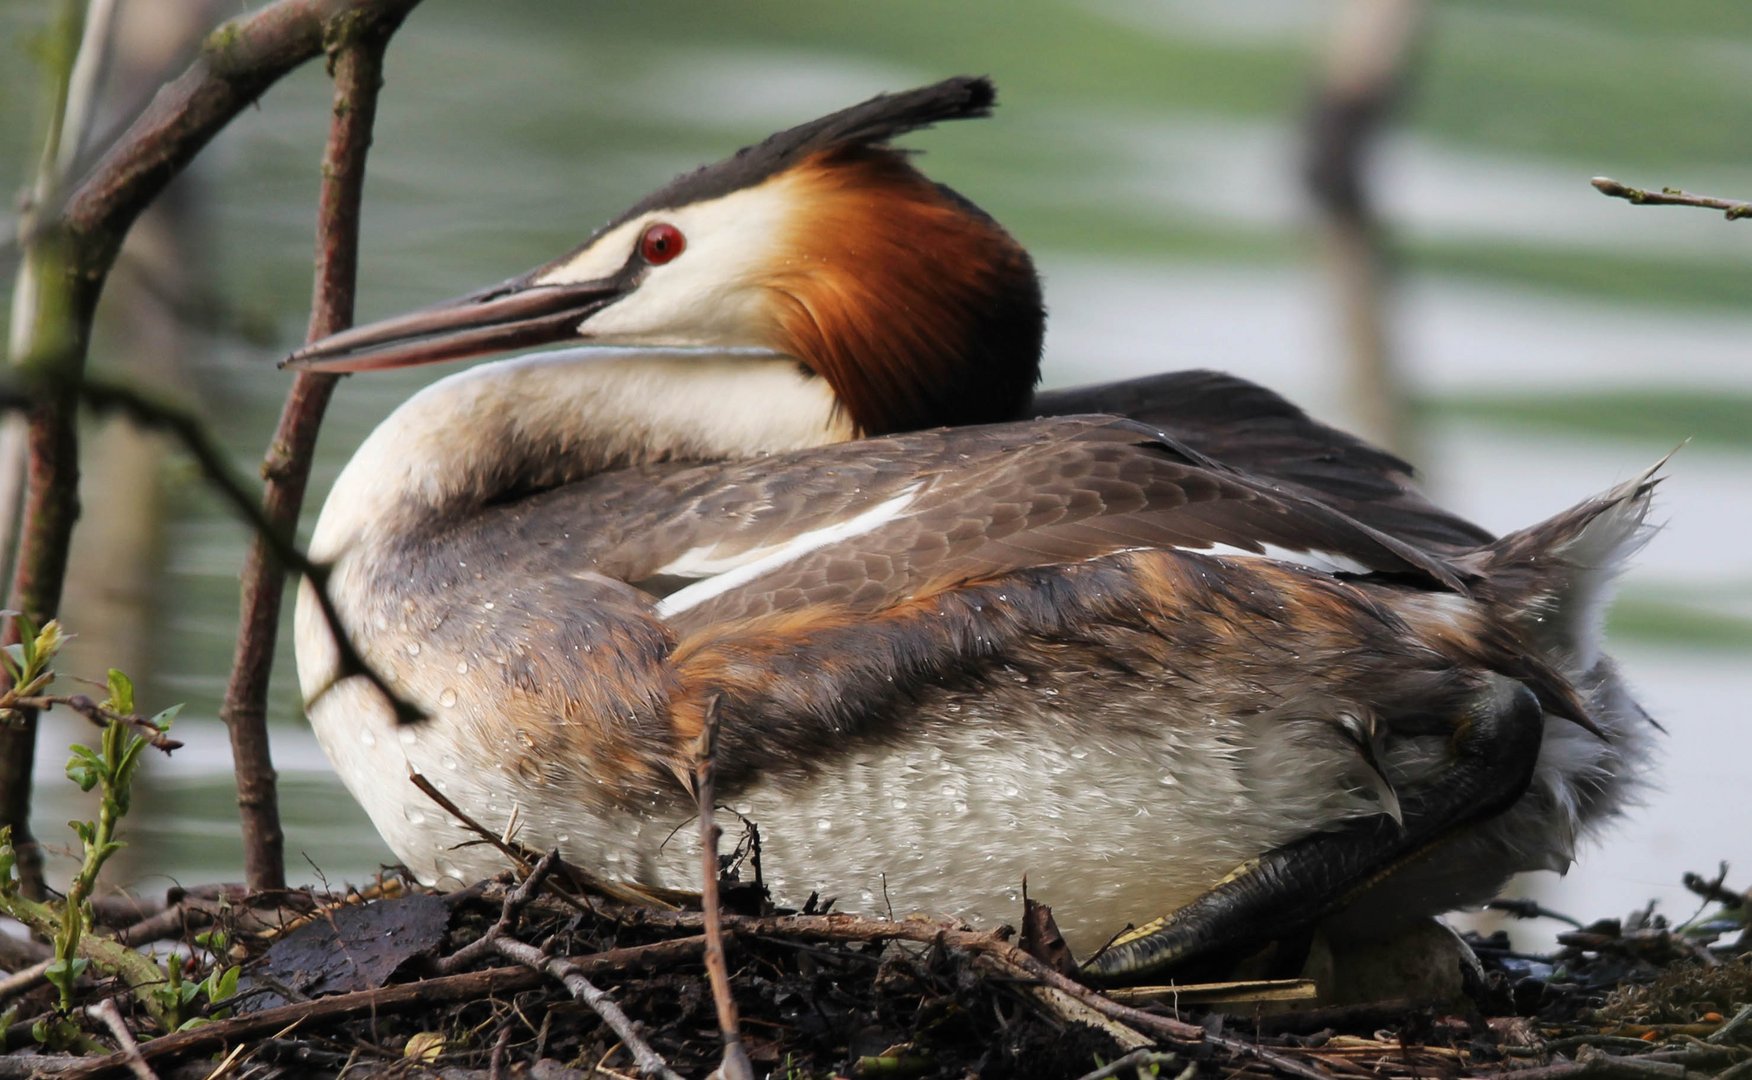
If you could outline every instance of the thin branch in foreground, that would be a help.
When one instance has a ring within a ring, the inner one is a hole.
[[[1665,205],[1688,206],[1723,211],[1726,219],[1731,220],[1752,217],[1752,202],[1697,194],[1670,187],[1655,191],[1630,187],[1614,179],[1602,176],[1592,178],[1590,182],[1595,189],[1610,197],[1621,198],[1638,205]]]
[[[53,272],[34,297],[33,341],[13,341],[13,361],[36,385],[18,408],[27,415],[30,464],[11,604],[43,622],[58,610],[73,526],[78,514],[76,414],[96,306],[105,280],[135,219],[195,155],[221,130],[287,72],[323,51],[326,35],[349,20],[400,17],[418,0],[280,0],[226,24],[208,36],[197,59],[182,75],[162,89],[61,204],[44,204],[42,228],[23,222],[24,231],[32,237],[29,257]],[[13,827],[19,874],[28,894],[40,892],[40,854],[28,834],[29,768],[35,725],[0,730],[0,813]]]
[[[721,697],[715,695],[707,704],[695,762],[695,785],[699,808],[702,872],[701,900],[706,941],[706,964],[721,1034],[723,1054],[717,1074],[727,1080],[754,1080],[754,1069],[740,1038],[738,1009],[730,983],[719,895],[719,847],[721,832],[714,820],[714,761],[720,715]]]
[[[144,428],[170,433],[193,459],[208,485],[261,537],[267,541],[280,563],[303,575],[312,583],[326,624],[336,642],[339,659],[335,683],[354,676],[363,677],[393,705],[399,722],[423,721],[425,714],[398,694],[361,656],[342,624],[327,587],[328,567],[314,562],[269,521],[244,482],[235,475],[227,459],[199,419],[185,409],[151,398],[135,387],[105,381],[88,380],[79,385],[79,398],[97,413],[118,412]],[[35,395],[12,379],[0,379],[0,409],[29,411],[33,406]]]
[[[77,405],[65,378],[49,380],[29,409],[0,423],[0,490],[0,589],[5,607],[22,610],[41,626],[59,611],[73,526],[78,514],[78,445],[75,424]],[[11,298],[7,358],[12,368],[38,376],[76,374],[84,367],[81,343],[86,328],[68,314],[76,309],[77,282],[69,275],[68,245],[51,220],[65,181],[60,148],[69,137],[77,144],[84,133],[66,130],[87,117],[68,117],[67,106],[80,56],[102,36],[84,34],[82,6],[64,1],[45,38],[46,56],[65,56],[66,63],[47,62],[44,73],[49,104],[45,141],[37,173],[20,211],[24,243]],[[41,850],[30,830],[32,771],[37,735],[37,715],[27,709],[0,729],[0,825],[11,829],[17,877],[27,899],[46,896]],[[3,644],[15,643],[16,627],[6,630]]]
[[[42,983],[51,964],[56,961],[51,957],[0,978],[0,1003],[34,988]]]
[[[129,1029],[113,997],[105,997],[87,1010],[90,1014],[104,1023],[114,1038],[130,1069],[138,1080],[158,1080],[157,1075],[141,1055],[139,1046]]]
[[[408,777],[410,782],[450,816],[484,841],[498,849],[509,861],[511,865],[526,874],[533,874],[534,866],[526,857],[526,853],[513,846],[507,839],[493,832],[465,812],[422,773],[412,772]]]
[[[138,713],[124,715],[105,708],[87,695],[77,694],[69,696],[49,695],[17,697],[8,704],[43,710],[59,705],[79,713],[101,727],[111,723],[123,723],[135,729],[151,746],[167,755],[185,745],[181,741],[171,738],[148,718]]]

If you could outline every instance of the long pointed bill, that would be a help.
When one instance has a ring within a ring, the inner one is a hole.
[[[454,300],[337,333],[299,349],[282,361],[280,367],[296,370],[342,373],[394,368],[549,344],[575,338],[580,322],[626,293],[627,283],[613,278],[577,284],[532,285],[526,275]]]

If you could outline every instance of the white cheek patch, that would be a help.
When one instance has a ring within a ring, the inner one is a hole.
[[[819,549],[868,533],[897,518],[911,505],[922,485],[914,484],[896,496],[849,519],[795,536],[782,544],[763,547],[731,557],[714,556],[713,549],[697,549],[687,552],[656,572],[654,576],[690,576],[702,572],[714,572],[712,576],[669,595],[655,605],[659,616],[668,617],[687,610],[750,582],[778,567]]]
[[[765,287],[769,268],[783,263],[799,198],[793,181],[781,176],[709,201],[648,213],[614,228],[569,261],[539,277],[537,284],[573,284],[611,277],[628,264],[645,230],[659,221],[674,226],[684,236],[684,249],[671,262],[642,269],[640,283],[628,295],[583,321],[577,329],[582,337],[609,343],[733,347],[763,344],[771,316],[771,299]]]

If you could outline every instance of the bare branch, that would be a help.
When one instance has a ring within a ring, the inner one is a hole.
[[[0,549],[0,588],[5,589],[5,606],[24,610],[40,625],[59,607],[70,533],[77,510],[77,444],[72,422],[76,407],[63,386],[44,393],[26,414],[0,423]],[[65,243],[53,231],[37,236],[37,226],[60,200],[66,179],[61,169],[61,145],[83,136],[71,128],[83,121],[82,114],[69,120],[67,108],[82,50],[95,43],[83,33],[81,6],[72,0],[59,3],[48,38],[71,65],[45,71],[48,115],[41,158],[30,190],[20,209],[20,230],[26,237],[11,299],[8,359],[17,369],[58,371],[79,348],[67,315],[75,285],[66,275]],[[28,709],[0,730],[0,826],[11,828],[20,884],[27,898],[44,896],[41,851],[31,835],[29,817],[37,719]],[[7,630],[6,644],[16,639],[16,625]]]
[[[333,119],[324,153],[318,215],[316,266],[309,339],[314,340],[352,324],[357,270],[359,211],[385,50],[409,3],[375,18],[332,22],[325,30],[334,81]],[[245,878],[253,889],[277,889],[285,886],[282,830],[267,725],[267,702],[285,585],[284,566],[266,533],[258,533],[248,552],[242,576],[240,629],[231,673],[220,712],[230,735],[245,851]],[[264,480],[263,515],[275,535],[292,535],[304,499],[319,427],[337,377],[302,372],[293,382],[262,466]]]
[[[76,418],[93,314],[109,271],[134,220],[206,143],[284,74],[323,51],[330,34],[369,24],[397,23],[418,0],[281,0],[227,24],[209,35],[197,60],[160,93],[62,203],[43,203],[41,228],[26,227],[31,259],[42,280],[30,299],[35,333],[12,355],[33,390],[21,406],[28,416],[29,469],[11,603],[42,623],[59,609],[73,527],[78,515]],[[28,832],[28,769],[34,738],[34,719],[0,733],[0,778],[7,793],[0,817],[14,826],[21,878],[29,891],[37,891],[38,857]]]
[[[1638,205],[1667,205],[1688,206],[1723,211],[1727,221],[1752,217],[1752,202],[1690,193],[1676,188],[1664,187],[1659,192],[1630,187],[1614,179],[1602,176],[1592,178],[1590,182],[1595,189],[1610,197],[1621,198]]]
[[[9,694],[0,695],[0,709],[12,705],[43,710],[59,705],[79,713],[101,727],[113,722],[125,724],[135,729],[151,746],[167,755],[184,745],[181,741],[171,738],[142,714],[122,714],[106,708],[88,696],[81,694],[66,696],[53,695],[21,696],[7,701]]]
[[[331,29],[377,21],[399,22],[419,0],[280,0],[221,26],[208,36],[198,57],[178,79],[166,86],[77,186],[62,214],[71,232],[85,239],[83,269],[103,273],[112,262],[129,225],[198,152],[241,111],[251,105],[282,76],[323,52]]]

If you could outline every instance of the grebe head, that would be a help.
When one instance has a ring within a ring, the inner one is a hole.
[[[1027,252],[991,218],[959,194],[926,178],[889,140],[940,121],[988,116],[995,90],[984,78],[961,77],[902,93],[882,96],[785,131],[671,182],[605,225],[577,249],[528,273],[456,300],[330,336],[291,355],[286,366],[332,372],[365,371],[551,344],[683,348],[788,356],[825,382],[860,435],[1008,419],[1022,411],[1037,378],[1044,319],[1038,279]]]

